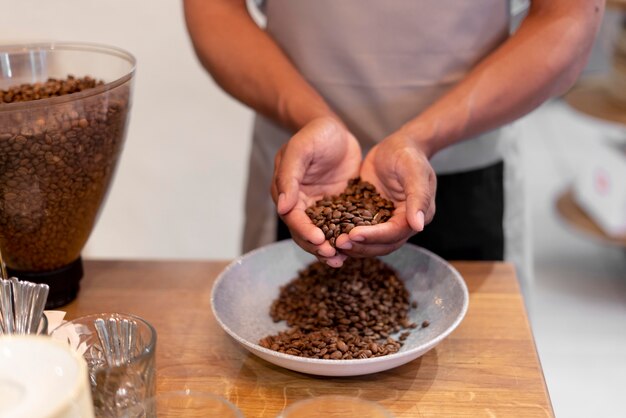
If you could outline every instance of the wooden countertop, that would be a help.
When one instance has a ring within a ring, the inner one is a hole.
[[[453,263],[466,280],[470,294],[469,310],[463,322],[446,340],[423,356],[410,363],[388,371],[366,376],[339,378],[320,378],[282,369],[252,355],[227,335],[214,320],[210,306],[210,294],[213,281],[228,262],[222,261],[87,261],[78,299],[61,309],[67,312],[67,319],[98,312],[124,312],[139,315],[154,325],[157,331],[157,392],[188,389],[213,392],[226,398],[239,407],[245,417],[274,417],[289,404],[308,397],[334,394],[359,397],[377,402],[399,417],[535,417],[554,416],[518,284],[512,266],[506,263],[468,262]]]

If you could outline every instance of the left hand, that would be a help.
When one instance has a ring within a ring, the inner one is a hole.
[[[278,213],[288,227],[295,242],[303,249],[315,255],[320,260],[333,267],[340,267],[347,256],[336,251],[326,239],[321,229],[314,225],[305,212],[307,208],[326,195],[335,195],[343,191],[350,179],[357,176],[361,162],[361,149],[355,137],[337,120],[330,118],[319,118],[312,121],[299,131],[280,149],[275,158],[275,166],[271,191]]]
[[[386,222],[372,226],[355,227],[349,234],[338,237],[336,244],[342,253],[354,257],[368,257],[388,254],[403,245],[412,235],[423,230],[424,226],[432,220],[435,212],[436,175],[429,161],[424,147],[401,130],[391,135],[371,149],[363,162],[360,174],[362,179],[373,184],[381,195],[393,201],[395,209],[391,218]]]

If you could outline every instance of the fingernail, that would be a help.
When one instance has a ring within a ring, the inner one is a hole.
[[[351,242],[349,241],[347,241],[341,245],[339,245],[337,246],[341,249],[348,250],[352,249],[353,246]]]
[[[423,231],[424,227],[424,222],[425,222],[423,210],[422,212],[421,210],[417,212],[418,230],[419,231]]]
[[[280,193],[278,197],[278,201],[277,206],[280,206],[282,202],[283,203],[284,203],[285,197],[285,193],[283,192],[284,193]]]
[[[331,267],[336,268],[342,267],[343,263],[343,261],[341,260],[328,260],[327,263],[327,265]]]
[[[332,254],[323,254],[323,251],[321,249],[317,249],[319,250],[316,250],[316,254],[319,256],[327,258],[329,257],[333,257],[338,253],[335,251],[334,250]]]
[[[362,236],[358,236],[359,235],[352,237],[351,235],[350,239],[353,241],[357,242],[361,242],[365,240],[366,239]]]

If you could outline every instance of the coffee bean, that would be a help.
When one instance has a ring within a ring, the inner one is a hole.
[[[114,172],[122,146],[126,122],[130,90],[126,84],[107,91],[107,95],[95,94],[74,100],[33,103],[18,103],[78,93],[104,84],[90,77],[77,78],[69,76],[62,80],[51,79],[42,83],[24,84],[0,91],[0,243],[6,263],[16,270],[43,271],[63,267],[77,258],[90,233]]]
[[[299,272],[298,276],[282,287],[279,295],[270,308],[270,315],[275,322],[285,320],[290,328],[286,331],[262,338],[258,344],[272,350],[305,357],[327,359],[358,359],[382,356],[397,352],[403,345],[389,335],[401,330],[407,330],[401,335],[408,335],[415,324],[407,318],[411,307],[408,291],[394,270],[377,258],[347,259],[342,268],[334,269],[321,262],[312,263]]]
[[[336,238],[343,233],[348,233],[356,226],[368,226],[386,222],[391,216],[394,209],[394,204],[377,193],[374,186],[370,183],[362,181],[359,177],[350,180],[344,192],[336,196],[326,196],[318,201],[312,206],[307,208],[305,212],[316,226],[322,229],[331,246],[335,247]],[[336,229],[331,236],[324,227],[330,228],[333,225]]]
[[[24,84],[13,86],[6,90],[0,89],[0,104],[38,100],[47,98],[75,93],[89,89],[104,84],[102,81],[98,81],[88,76],[76,79],[74,76],[70,75],[65,79],[58,80],[50,77],[45,83]],[[79,114],[77,110],[71,110],[66,114],[75,120]],[[24,129],[31,129],[27,127]]]

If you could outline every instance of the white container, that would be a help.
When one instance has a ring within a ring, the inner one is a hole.
[[[18,336],[0,336],[0,417],[7,418],[94,418],[94,413],[85,361],[68,346],[45,336],[22,335]]]
[[[574,196],[579,205],[597,224],[608,236],[618,238],[626,237],[626,149],[615,145],[603,145],[589,157],[577,175],[574,186]]]

